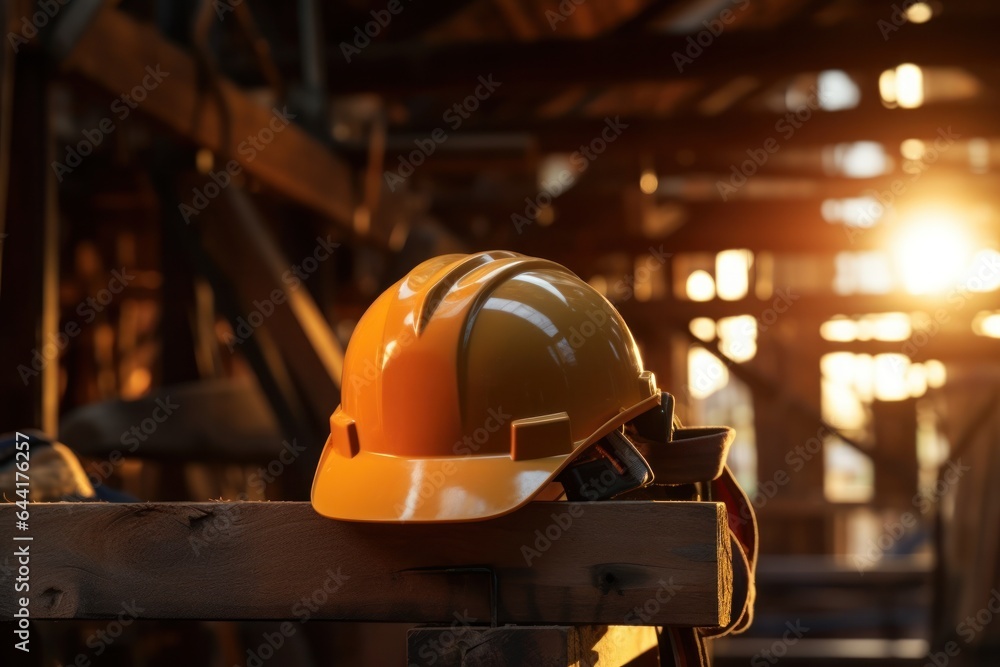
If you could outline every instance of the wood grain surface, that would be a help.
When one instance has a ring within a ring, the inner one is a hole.
[[[29,531],[15,530],[15,506],[0,506],[0,540],[5,546],[0,562],[0,618],[11,619],[17,604],[15,546],[30,545],[30,613],[33,618],[113,618],[127,607],[140,618],[339,620],[453,623],[459,614],[487,624],[493,615],[499,624],[718,625],[729,621],[732,577],[723,503],[672,502],[532,503],[512,514],[489,521],[455,524],[367,524],[335,521],[318,516],[308,503],[223,502],[144,504],[65,503],[30,505]],[[28,542],[14,542],[13,537],[32,537]]]

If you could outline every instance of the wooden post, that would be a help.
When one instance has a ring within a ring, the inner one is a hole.
[[[821,443],[825,434],[815,419],[808,418],[788,404],[782,396],[755,396],[754,404],[757,441],[759,486],[754,498],[759,517],[768,522],[770,529],[761,533],[761,551],[775,553],[818,554],[827,552],[832,536],[826,515],[821,512],[801,513],[803,507],[823,508],[824,455]],[[819,351],[813,340],[819,338],[818,327],[813,334],[799,330],[797,346],[793,347],[780,344],[774,337],[780,332],[775,329],[760,334],[757,363],[770,370],[767,375],[781,378],[786,396],[795,396],[820,411]]]
[[[58,282],[59,259],[57,198],[55,174],[52,169],[54,150],[49,120],[49,68],[42,55],[27,49],[12,63],[6,62],[5,67],[14,69],[12,82],[8,74],[3,96],[13,95],[10,116],[0,122],[10,122],[10,154],[17,162],[10,169],[4,221],[0,221],[0,243],[2,247],[2,291],[0,295],[0,312],[4,313],[4,343],[0,357],[3,367],[9,369],[0,387],[0,400],[4,406],[0,421],[0,432],[37,427],[51,435],[57,431],[58,414],[59,356],[80,327],[60,329]]]
[[[918,490],[918,465],[916,448],[917,428],[916,398],[897,401],[873,401],[872,408],[875,446],[883,456],[884,465],[875,461],[875,494],[877,504],[885,507],[906,510],[912,509],[913,500]],[[886,465],[890,465],[896,470],[886,470]]]

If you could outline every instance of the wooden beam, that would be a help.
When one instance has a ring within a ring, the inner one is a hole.
[[[982,107],[969,103],[927,104],[917,109],[889,109],[878,107],[834,112],[804,109],[798,118],[793,112],[754,114],[742,110],[718,116],[689,116],[660,119],[620,118],[621,122],[627,126],[615,142],[609,146],[608,152],[634,151],[640,148],[655,155],[675,156],[678,149],[717,150],[730,147],[758,151],[770,138],[776,147],[791,146],[798,147],[861,141],[885,142],[892,151],[902,141],[909,138],[932,140],[940,136],[949,137],[954,141],[980,136],[997,136],[995,106]],[[537,134],[541,151],[575,150],[599,136],[605,122],[602,118],[594,120],[564,120],[532,123],[517,129]],[[467,131],[483,130],[471,124]]]
[[[451,624],[457,613],[471,616],[481,623],[556,624],[677,625],[716,626],[730,618],[732,576],[725,507],[722,503],[666,502],[531,503],[516,512],[490,521],[438,524],[371,524],[335,521],[318,516],[308,503],[226,503],[156,504],[63,503],[30,505],[29,532],[15,531],[15,506],[0,506],[0,541],[30,547],[30,613],[32,619],[109,618],[121,613],[123,603],[131,604],[140,618],[256,619],[388,621]],[[16,606],[13,593],[0,596],[0,619],[12,619]],[[5,575],[7,592],[13,591],[12,575]],[[31,542],[12,542],[13,537],[31,537]]]
[[[873,21],[833,27],[812,27],[789,31],[781,27],[769,30],[730,30],[717,37],[688,63],[676,64],[674,53],[687,54],[693,36],[658,33],[605,37],[587,40],[541,40],[533,42],[423,43],[373,44],[348,64],[339,52],[330,54],[330,86],[337,93],[368,91],[398,93],[474,87],[478,75],[491,75],[502,84],[501,93],[507,95],[520,91],[584,85],[613,85],[645,81],[668,81],[692,78],[733,78],[745,74],[774,79],[803,72],[839,69],[876,73],[904,62],[917,62],[924,66],[958,66],[972,64],[984,70],[996,63],[995,37],[989,21],[953,21],[943,16],[922,25],[906,25],[886,41]]]
[[[508,232],[509,245],[528,254],[570,258],[581,264],[581,259],[618,251],[640,255],[662,246],[665,252],[716,252],[731,248],[744,248],[756,251],[831,254],[838,252],[881,249],[886,247],[886,234],[884,229],[857,230],[825,222],[820,215],[820,202],[811,199],[805,202],[701,202],[685,203],[677,210],[681,225],[669,235],[653,237],[644,236],[637,230],[630,230],[621,222],[642,214],[630,213],[624,203],[603,203],[589,199],[589,206],[577,204],[556,207],[556,220],[546,228],[537,223],[516,227],[509,217],[514,212],[524,216],[524,201],[521,210],[512,209],[503,217],[493,216],[494,224]],[[567,230],[578,230],[587,228],[589,233],[567,236]]]
[[[245,171],[289,198],[346,226],[352,223],[354,207],[352,175],[348,167],[331,151],[293,123],[285,124],[282,114],[256,102],[232,83],[223,79],[217,83],[225,105],[225,113],[219,109],[210,89],[201,88],[196,59],[161,36],[154,27],[140,23],[123,12],[105,6],[97,15],[62,64],[67,71],[84,77],[117,96],[128,93],[144,81],[153,82],[147,69],[160,72],[158,83],[146,87],[145,100],[133,102],[136,111],[147,115],[193,143],[211,150],[225,160],[235,159]],[[216,171],[225,171],[225,164],[215,166]],[[259,148],[248,142],[252,136]]]
[[[684,328],[689,320],[698,317],[719,318],[743,314],[758,316],[774,308],[776,302],[787,311],[777,317],[800,321],[805,320],[823,321],[837,315],[858,315],[871,313],[923,311],[946,321],[956,321],[960,318],[970,320],[979,310],[995,310],[997,303],[996,293],[976,293],[957,291],[935,296],[918,296],[900,293],[877,295],[860,294],[844,296],[827,293],[821,294],[804,293],[778,285],[779,289],[771,299],[760,299],[753,296],[734,301],[713,300],[706,302],[670,300],[640,302],[632,300],[617,305],[628,322],[630,317],[651,321],[683,323]],[[781,302],[785,296],[788,304]]]
[[[875,102],[855,109],[835,111],[801,108],[797,117],[794,111],[761,113],[739,107],[727,113],[714,116],[692,114],[672,115],[655,118],[624,114],[609,116],[622,131],[610,144],[597,143],[607,123],[606,117],[542,119],[524,116],[514,119],[493,120],[483,115],[471,118],[460,128],[463,135],[479,137],[484,144],[497,144],[508,138],[534,136],[540,153],[578,151],[589,157],[585,147],[593,144],[594,165],[622,162],[628,155],[640,153],[659,162],[672,163],[680,150],[694,151],[695,155],[737,151],[736,165],[749,157],[743,151],[753,151],[763,156],[765,142],[771,141],[770,153],[780,155],[782,148],[801,148],[862,141],[882,142],[893,152],[904,139],[915,138],[932,142],[940,137],[939,147],[945,147],[944,141],[963,141],[975,137],[995,137],[999,133],[995,121],[1000,109],[996,103],[943,102],[928,104],[916,109],[888,109]],[[428,137],[440,123],[393,128],[392,142],[411,148],[415,139]],[[438,160],[448,159],[444,153]]]
[[[216,267],[234,289],[243,312],[230,320],[235,336],[229,346],[232,351],[252,336],[259,325],[272,331],[291,372],[303,390],[303,399],[316,423],[326,426],[330,409],[339,403],[344,350],[311,294],[308,281],[319,268],[321,262],[340,262],[345,260],[336,256],[338,245],[330,235],[318,236],[307,255],[289,258],[283,253],[263,216],[247,193],[236,186],[221,194],[205,218],[206,223],[200,227],[202,245]],[[260,324],[249,325],[255,312],[260,313]],[[246,263],[251,262],[257,270],[247,272]],[[210,182],[202,178],[202,189]],[[299,283],[292,281],[297,275]]]
[[[1000,359],[1000,339],[975,335],[968,325],[976,311],[970,311],[964,315],[962,332],[951,329],[931,336],[917,331],[906,341],[859,341],[843,342],[823,341],[823,352],[843,351],[858,354],[876,354],[887,353],[904,354],[916,363],[933,359],[945,362],[965,363],[979,365],[985,360]],[[951,324],[956,324],[957,317]]]

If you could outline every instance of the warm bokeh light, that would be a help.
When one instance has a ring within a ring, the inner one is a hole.
[[[879,79],[879,92],[882,99],[885,104],[891,107],[896,106],[897,99],[896,90],[896,74],[895,70],[891,69],[882,72]]]
[[[842,143],[826,147],[824,151],[824,161],[827,172],[833,175],[841,175],[851,178],[870,178],[887,173],[891,170],[893,163],[881,143],[870,141],[857,141],[859,142]]]
[[[907,370],[906,377],[907,390],[911,397],[918,398],[926,394],[928,387],[928,381],[926,369],[922,364],[916,363],[911,365]]]
[[[894,288],[894,279],[891,260],[887,252],[879,251],[845,252],[837,253],[835,260],[835,273],[833,286],[835,293],[842,295],[861,294],[886,294]]]
[[[699,339],[706,342],[712,341],[717,337],[716,324],[713,319],[705,317],[700,317],[691,320],[689,324],[689,329],[692,334]]]
[[[1000,253],[992,249],[981,249],[972,257],[971,268],[966,275],[964,286],[973,292],[992,292],[1000,289],[1000,272],[993,267],[1000,266]]]
[[[821,359],[820,366],[823,377],[837,384],[850,385],[853,383],[855,375],[854,360],[855,355],[849,352],[835,352],[823,355]]]
[[[578,176],[587,167],[577,161],[572,160],[570,154],[554,153],[545,156],[539,161],[537,176],[537,186],[540,191],[544,191],[553,196],[557,196],[569,189],[574,185]]]
[[[729,381],[729,372],[725,365],[716,357],[705,349],[696,346],[689,349],[688,360],[688,383],[691,396],[696,399],[705,399],[726,386]]]
[[[919,108],[924,102],[924,81],[923,72],[920,67],[914,64],[907,63],[900,65],[893,70],[884,70],[879,79],[879,92],[884,103],[890,107],[898,106],[905,109]]]
[[[588,282],[594,289],[606,297],[608,293],[608,285],[607,280],[603,275],[597,274],[589,278]]]
[[[874,394],[876,399],[883,401],[894,401],[903,400],[910,397],[909,386],[907,382],[907,376],[910,364],[909,358],[901,354],[890,353],[874,355]]]
[[[817,81],[818,96],[821,108],[827,111],[834,111],[853,108],[857,106],[860,100],[860,89],[853,79],[845,72],[841,70],[826,70],[819,73]],[[799,104],[788,106],[792,109],[801,107],[806,101]]]
[[[987,173],[990,168],[990,158],[991,148],[989,140],[981,137],[977,137],[969,140],[967,146],[969,165],[972,172],[978,174]]]
[[[641,191],[645,194],[654,194],[657,190],[659,183],[656,173],[652,170],[644,170],[641,175],[639,183]]]
[[[138,398],[147,392],[151,386],[152,378],[151,372],[146,367],[138,367],[133,369],[128,375],[121,392],[124,398]]]
[[[869,354],[856,354],[853,361],[854,371],[854,389],[860,401],[869,403],[875,399],[875,385],[876,381],[875,362],[875,358]]]
[[[718,334],[722,350],[726,356],[739,364],[753,359],[757,350],[757,323],[754,317],[750,315],[742,315],[723,318],[718,321]]]
[[[970,261],[973,248],[972,241],[963,224],[948,212],[927,212],[899,229],[891,244],[896,272],[904,288],[912,294],[930,294],[942,292],[955,285],[962,276]]]
[[[939,361],[931,360],[925,363],[913,363],[907,356],[897,353],[872,355],[847,352],[835,352],[823,355],[821,359],[821,370],[823,381],[823,413],[832,422],[844,428],[859,429],[864,428],[867,418],[864,406],[874,400],[893,401],[922,397],[930,388],[940,388],[946,380],[945,366]]]
[[[195,161],[196,168],[200,174],[208,174],[212,169],[214,165],[214,155],[212,151],[203,147],[196,152]]]
[[[1000,311],[988,312],[990,311],[984,311],[977,314],[973,320],[972,327],[975,334],[982,336],[996,338],[1000,338]]]
[[[841,316],[839,316],[825,322],[820,326],[820,335],[825,340],[836,342],[850,342],[856,340],[858,336],[858,325],[854,320]]]
[[[716,289],[719,298],[725,300],[738,300],[747,296],[749,289],[749,273],[752,256],[749,250],[726,250],[717,254],[716,261]]]
[[[842,315],[836,316],[823,323],[820,328],[820,336],[826,340],[836,342],[851,342],[856,340],[903,341],[908,339],[912,334],[912,323],[911,318],[907,313],[891,312],[885,313],[870,314],[859,318],[848,318]]]
[[[903,341],[909,339],[912,333],[912,326],[910,316],[904,313],[883,313],[869,316],[865,318],[873,323],[873,339],[881,341]]]
[[[712,300],[715,296],[715,282],[711,274],[703,270],[696,270],[690,274],[686,282],[686,292],[689,299],[693,301],[704,302]]]
[[[923,158],[926,148],[923,140],[911,138],[903,141],[900,146],[900,152],[903,157],[908,160],[919,160]]]
[[[940,360],[927,360],[924,365],[927,375],[928,386],[931,388],[940,388],[947,382],[947,371],[945,366]]]
[[[896,101],[901,108],[908,109],[918,108],[923,104],[924,98],[923,73],[919,66],[912,64],[902,64],[896,68],[895,84],[896,90]]]
[[[915,24],[921,24],[930,20],[933,15],[933,9],[927,2],[916,2],[905,9],[905,15],[908,21]]]
[[[536,220],[540,226],[550,226],[555,220],[555,209],[550,205],[541,205],[536,216]]]
[[[865,228],[871,227],[881,219],[884,213],[884,208],[876,198],[865,196],[823,200],[821,207],[821,215],[826,222],[833,223],[841,223],[850,227]]]

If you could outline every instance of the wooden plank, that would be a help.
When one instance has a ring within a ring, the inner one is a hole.
[[[457,621],[446,627],[418,627],[407,632],[407,664],[416,666],[433,665],[440,667],[496,667],[530,665],[541,667],[564,667],[582,665],[643,665],[648,663],[631,661],[649,659],[652,666],[659,664],[654,656],[648,656],[648,652],[658,646],[655,628],[619,626],[555,626],[475,628]]]
[[[338,620],[449,623],[463,613],[487,623],[495,610],[498,623],[539,624],[722,625],[730,618],[732,574],[723,503],[668,502],[532,503],[512,514],[494,520],[461,524],[394,525],[339,522],[318,516],[307,503],[228,503],[158,504],[32,504],[29,531],[17,535],[31,537],[31,618],[110,618],[120,613],[123,602],[134,603],[141,618]],[[15,609],[12,574],[0,581],[0,618],[10,619]],[[15,506],[0,507],[0,541],[12,545]],[[491,600],[491,569],[496,578],[496,600]]]
[[[255,102],[232,83],[223,79],[218,82],[232,123],[229,133],[225,135],[222,116],[209,90],[200,91],[196,63],[192,56],[168,41],[151,26],[142,24],[120,11],[106,8],[101,10],[63,63],[64,69],[83,76],[117,96],[138,86],[148,77],[147,67],[168,73],[148,91],[144,100],[136,103],[136,111],[146,114],[193,142],[218,154],[228,152],[250,174],[292,199],[345,225],[351,225],[354,207],[350,169],[337,156],[293,123],[276,132],[270,131],[281,124],[273,110]],[[274,137],[269,143],[262,138],[257,143],[262,147],[259,151],[251,145],[241,154],[240,143],[265,131]],[[225,165],[216,165],[216,171],[223,170]]]

